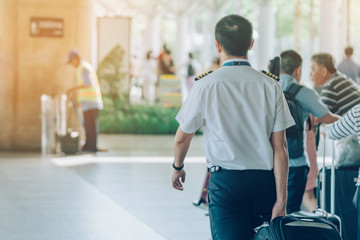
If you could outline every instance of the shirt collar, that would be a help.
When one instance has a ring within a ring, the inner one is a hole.
[[[249,62],[248,59],[234,58],[230,59],[228,59],[223,62],[223,64],[227,63],[228,62],[240,61],[241,62]]]
[[[286,90],[288,86],[292,83],[297,83],[296,79],[294,79],[291,75],[287,74],[280,74],[280,83],[284,91],[285,90]]]

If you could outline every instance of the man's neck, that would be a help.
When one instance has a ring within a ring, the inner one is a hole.
[[[247,56],[235,56],[223,55],[221,56],[220,57],[221,61],[221,65],[226,61],[230,59],[242,59],[246,60],[248,59]]]

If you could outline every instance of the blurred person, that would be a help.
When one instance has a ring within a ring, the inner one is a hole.
[[[216,71],[199,76],[178,114],[176,118],[180,125],[175,136],[174,145],[174,155],[172,185],[176,190],[183,190],[183,184],[185,180],[184,160],[194,134],[198,128],[203,127],[207,164],[210,174],[208,194],[211,231],[213,240],[225,239],[230,240],[240,239],[245,240],[251,240],[254,233],[253,229],[264,222],[279,216],[285,215],[288,162],[285,134],[285,129],[294,124],[279,83],[272,78],[252,68],[247,59],[247,52],[252,48],[254,41],[252,37],[253,30],[250,21],[238,15],[229,15],[222,18],[216,25],[215,30],[216,48],[221,60],[222,67]]]
[[[335,140],[339,140],[356,134],[360,145],[360,103],[352,108],[338,121],[332,124],[326,126],[323,133],[324,137],[328,137],[330,139]],[[358,223],[358,233],[357,240],[360,240],[360,207],[359,209],[360,203],[360,167],[358,177],[356,184],[357,188],[357,192],[355,192],[356,196],[354,196],[357,200],[356,205],[357,203],[358,215],[357,219]]]
[[[175,69],[173,61],[173,58],[171,54],[171,51],[165,48],[163,53],[159,56],[158,63],[158,73],[159,75],[166,74],[175,74]]]
[[[344,49],[345,57],[342,62],[338,65],[338,70],[344,74],[349,77],[356,83],[358,83],[358,79],[360,76],[360,65],[355,62],[352,58],[353,54],[354,51],[352,47],[348,47]]]
[[[360,103],[360,93],[358,89],[352,80],[348,78],[344,75],[337,71],[335,67],[334,60],[330,54],[326,53],[320,53],[312,56],[311,74],[311,78],[315,86],[322,86],[320,94],[321,98],[323,102],[328,108],[332,113],[342,116],[354,106]]]
[[[165,52],[166,51],[168,50],[166,43],[164,43],[162,47],[162,49],[157,58],[157,60],[161,59],[163,55]]]
[[[102,97],[98,80],[96,72],[90,63],[81,58],[80,54],[77,50],[73,50],[68,53],[68,64],[72,65],[76,70],[76,74],[77,86],[70,89],[67,92],[68,95],[77,94],[77,102],[81,104],[81,107],[83,112],[86,137],[85,145],[82,147],[82,151],[89,152],[105,151],[105,149],[102,149],[97,146],[97,138],[99,131],[99,127],[98,118],[99,110],[103,109],[103,104]]]
[[[193,85],[195,80],[194,81],[195,76],[199,74],[200,66],[200,65],[196,59],[194,57],[193,53],[190,53],[188,54],[189,60],[187,64],[187,78],[186,76],[187,88],[188,92],[189,92]]]
[[[150,104],[154,104],[153,103],[155,99],[155,87],[157,80],[157,65],[156,61],[152,55],[152,51],[151,50],[147,52],[145,61],[144,61],[142,70],[143,80],[143,95],[145,99],[149,101]]]
[[[159,100],[160,96],[159,97],[160,93],[159,89],[161,80],[161,75],[169,74],[170,75],[175,75],[175,69],[172,56],[170,50],[166,48],[166,45],[164,45],[164,49],[162,53],[159,56],[158,61],[158,65],[157,69],[158,73],[158,80],[156,83],[156,87],[155,91],[156,99]]]
[[[327,123],[331,123],[337,120],[338,116],[332,114],[326,106],[322,103],[318,94],[313,90],[300,84],[301,79],[302,59],[298,53],[292,50],[281,52],[280,59],[280,82],[282,89],[287,97],[287,99],[292,98],[296,106],[297,115],[292,115],[297,125],[288,130],[286,134],[289,152],[289,167],[288,186],[287,188],[288,192],[286,212],[289,214],[300,210],[300,208],[305,190],[309,169],[309,164],[306,157],[306,150],[304,147],[304,130],[303,126],[308,118],[310,113],[319,118],[320,122]]]

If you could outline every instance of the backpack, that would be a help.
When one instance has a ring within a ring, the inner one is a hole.
[[[195,70],[192,64],[190,63],[189,63],[187,71],[187,76],[194,76],[195,74]]]
[[[303,86],[296,84],[292,84],[287,91],[283,91],[290,111],[293,118],[295,122],[295,125],[287,129],[286,130],[286,137],[288,145],[289,158],[296,158],[301,157],[304,153],[304,133],[303,135],[304,127],[304,123],[302,119],[302,115],[300,106],[295,99],[295,97],[299,91]]]

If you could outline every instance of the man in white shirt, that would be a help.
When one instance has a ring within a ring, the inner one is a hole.
[[[253,47],[252,28],[251,23],[246,19],[238,15],[230,15],[221,19],[217,24],[215,30],[216,46],[222,65],[220,69],[199,79],[194,85],[176,118],[180,125],[176,134],[174,144],[174,156],[172,186],[178,190],[183,190],[183,184],[185,180],[184,160],[192,138],[198,128],[203,127],[207,164],[211,174],[208,188],[210,224],[213,239],[252,239],[253,233],[253,228],[260,225],[266,220],[285,215],[287,178],[288,172],[288,158],[285,134],[285,129],[294,124],[281,88],[278,82],[252,68],[247,59],[247,52]]]

